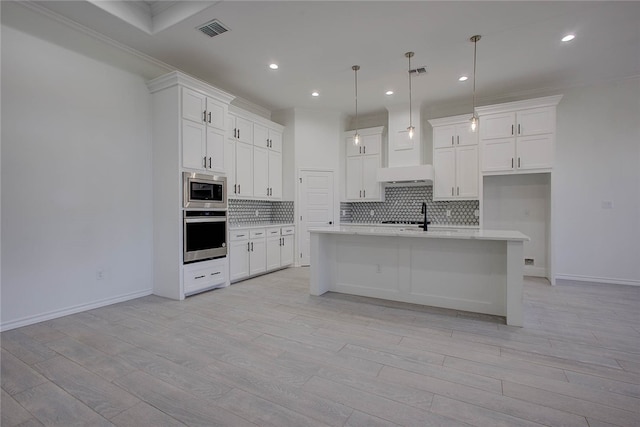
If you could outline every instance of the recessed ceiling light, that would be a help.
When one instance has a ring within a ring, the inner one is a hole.
[[[389,96],[394,94],[395,93],[391,90],[389,90],[385,92],[385,95]]]
[[[573,40],[575,37],[575,35],[571,34],[567,34],[561,39],[563,42],[567,42]]]
[[[462,82],[466,81],[467,79],[468,81],[468,76],[460,76],[458,80]]]
[[[314,97],[318,97],[319,96],[319,92],[315,91],[310,94]]]
[[[277,64],[273,63],[272,62],[269,66],[269,68],[275,70],[279,68]]]

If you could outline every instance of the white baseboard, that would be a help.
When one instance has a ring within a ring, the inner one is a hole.
[[[69,315],[105,306],[133,299],[150,295],[154,292],[151,288],[146,290],[127,294],[83,304],[78,305],[37,315],[24,317],[19,319],[8,321],[0,324],[0,332],[2,332],[13,329]]]
[[[542,277],[547,278],[548,276],[546,268],[542,267],[540,267],[524,266],[523,270],[524,276]]]
[[[596,283],[611,284],[620,284],[625,285],[640,286],[640,280],[634,280],[614,278],[609,278],[589,276],[575,275],[561,274],[557,274],[555,277],[556,280],[565,280],[580,281]]]

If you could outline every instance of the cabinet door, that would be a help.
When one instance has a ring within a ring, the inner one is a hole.
[[[270,197],[276,199],[282,199],[282,154],[271,150],[269,150],[268,155],[268,179],[270,190]]]
[[[224,104],[212,98],[207,97],[206,108],[206,121],[208,126],[214,127],[220,130],[225,130],[226,112],[226,108]]]
[[[206,127],[204,124],[196,123],[186,120],[182,120],[182,166],[186,168],[203,170],[205,168],[206,140]]]
[[[274,130],[269,130],[270,148],[275,151],[280,152],[282,151],[282,137],[283,139],[282,133]]]
[[[253,142],[254,146],[268,148],[269,146],[268,142],[269,138],[269,131],[266,127],[256,123],[253,123]]]
[[[225,170],[225,160],[224,156],[225,146],[225,136],[224,132],[208,126],[207,130],[206,151],[206,156],[207,168],[213,171],[222,172]]]
[[[253,149],[253,161],[254,165],[253,170],[253,195],[257,197],[265,198],[269,196],[269,184],[268,180],[269,176],[268,169],[268,149],[264,147],[254,146]]]
[[[435,199],[449,199],[453,197],[455,193],[456,161],[456,150],[453,146],[449,148],[442,148],[434,150],[433,159],[434,174],[433,197]]]
[[[470,121],[466,123],[457,124],[455,127],[456,139],[456,146],[478,145],[478,132],[473,132],[471,129]]]
[[[283,241],[283,245],[280,247],[281,261],[281,266],[293,265],[294,253],[294,235],[288,235],[282,237]]]
[[[236,131],[236,136],[239,141],[244,142],[249,144],[253,144],[253,122],[246,119],[240,117],[236,117],[235,125]]]
[[[346,138],[346,155],[349,156],[357,156],[361,154],[362,148],[362,144],[355,145],[353,136]]]
[[[523,136],[536,135],[549,133],[553,133],[555,130],[555,107],[543,107],[532,109],[517,111],[517,136]]]
[[[449,125],[447,126],[437,126],[433,128],[433,149],[449,147],[455,145],[455,125]]]
[[[347,157],[346,162],[346,199],[351,200],[359,200],[362,196],[362,157]]]
[[[482,169],[483,172],[493,172],[510,171],[514,170],[515,162],[515,138],[506,138],[502,139],[498,139],[482,141],[482,151],[481,155]]]
[[[382,138],[380,134],[376,134],[372,135],[367,135],[361,136],[362,142],[363,147],[362,154],[369,155],[380,154],[381,148],[381,138]]]
[[[237,189],[235,177],[235,162],[236,164],[235,146],[236,144],[234,140],[229,139],[225,139],[224,146],[224,170],[227,177],[227,196],[235,196]]]
[[[372,200],[378,200],[380,197],[380,185],[376,179],[376,172],[380,165],[380,155],[368,155],[362,157],[362,185],[363,193],[362,195],[363,199]]]
[[[505,138],[515,136],[515,112],[509,112],[507,113],[501,113],[485,115],[480,118],[479,128],[480,130],[480,139],[484,140],[488,139]]]
[[[266,270],[273,270],[279,268],[281,264],[281,238],[279,235],[276,237],[268,237],[266,245]]]
[[[547,134],[545,135],[519,137],[516,142],[516,149],[517,157],[516,166],[519,170],[542,169],[551,169],[553,161],[553,135]]]
[[[456,197],[468,199],[469,198],[478,198],[478,182],[479,178],[478,163],[478,149],[477,145],[472,145],[468,146],[456,147]]]
[[[230,268],[230,280],[232,281],[249,276],[249,250],[250,248],[248,240],[243,240],[241,241],[231,241],[230,244],[229,258]]]
[[[250,275],[261,273],[266,271],[266,240],[264,237],[259,239],[252,239],[250,242],[251,247],[249,265],[249,269]]]
[[[251,145],[236,141],[236,188],[236,194],[242,196],[253,196],[253,146]]]
[[[207,97],[205,95],[187,88],[182,88],[182,118],[198,123],[204,123],[204,112],[206,108],[206,101]]]

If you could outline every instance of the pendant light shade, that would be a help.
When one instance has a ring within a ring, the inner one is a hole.
[[[475,35],[470,38],[470,41],[474,43],[474,49],[473,72],[473,90],[472,113],[472,118],[470,119],[471,125],[471,131],[474,132],[476,131],[478,124],[478,117],[475,111],[475,106],[476,76],[477,42],[481,39],[481,35]]]
[[[354,70],[355,78],[355,124],[354,145],[358,145],[360,141],[360,137],[358,131],[358,83],[357,74],[360,67],[359,65],[353,65],[351,70]]]
[[[409,115],[410,121],[409,126],[407,129],[409,135],[409,139],[413,139],[415,129],[412,125],[412,100],[411,73],[411,59],[414,55],[414,52],[406,52],[404,56],[408,58],[409,69],[408,67],[409,87]]]

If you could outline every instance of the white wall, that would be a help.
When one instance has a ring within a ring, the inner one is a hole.
[[[152,282],[151,115],[150,97],[143,78],[2,25],[2,32],[2,235],[2,300],[1,327],[7,329],[92,307],[151,293]],[[97,270],[103,270],[104,278],[97,281]]]
[[[531,276],[548,277],[547,252],[548,235],[550,224],[549,212],[550,194],[550,174],[524,174],[518,175],[488,176],[483,178],[483,227],[487,229],[496,229],[517,230],[530,237],[530,241],[524,242],[523,256],[534,260],[533,266],[525,266],[524,273]]]
[[[554,205],[556,268],[557,277],[593,281],[625,283],[640,285],[640,78],[563,91],[564,96],[557,108],[557,136],[556,165],[554,169]],[[603,209],[603,202],[612,202],[612,209]]]

